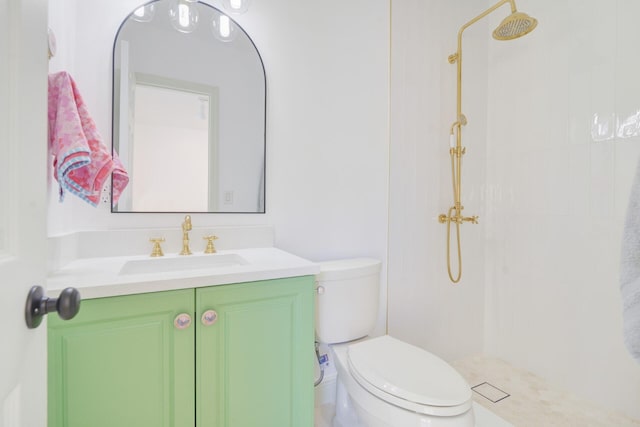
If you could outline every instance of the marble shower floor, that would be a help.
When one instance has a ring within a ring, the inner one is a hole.
[[[487,410],[483,407],[474,402],[474,407],[476,418],[476,427],[515,427],[511,424],[506,422]],[[332,419],[335,413],[335,408],[333,404],[324,404],[315,408],[315,420],[314,427],[332,427]]]
[[[474,401],[517,427],[640,427],[640,420],[634,420],[620,414],[605,410],[565,392],[550,387],[545,381],[529,372],[516,368],[499,359],[482,356],[478,356],[451,363],[477,392],[473,393]],[[485,385],[478,388],[474,387],[486,382],[498,388],[497,390]],[[500,390],[509,394],[507,398]],[[481,393],[488,397],[482,397]]]

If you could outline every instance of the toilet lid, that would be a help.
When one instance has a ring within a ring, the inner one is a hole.
[[[386,394],[411,402],[423,405],[439,407],[467,406],[471,398],[471,390],[469,386],[457,371],[441,359],[431,353],[388,336],[384,336],[353,344],[348,347],[349,364],[356,379],[360,378],[369,384],[360,384],[377,395]],[[370,390],[371,385],[377,390]]]

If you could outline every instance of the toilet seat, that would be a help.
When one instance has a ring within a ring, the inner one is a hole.
[[[382,336],[353,344],[348,347],[348,360],[350,372],[359,384],[368,391],[384,401],[415,412],[439,416],[454,416],[468,411],[471,407],[471,389],[458,372],[440,358],[424,350],[388,336]]]

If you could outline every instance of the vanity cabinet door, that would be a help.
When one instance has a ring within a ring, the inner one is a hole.
[[[182,427],[195,425],[194,376],[195,321],[189,326],[185,315],[175,320],[183,312],[192,317],[194,312],[194,289],[187,290],[142,294],[82,301],[81,312],[72,320],[63,322],[56,316],[49,317],[48,368],[49,388],[48,407],[50,427]]]
[[[198,318],[196,360],[197,427],[312,427],[314,400],[313,390],[314,314],[313,292],[314,280],[312,276],[299,277],[196,289],[196,306]],[[202,315],[207,316],[203,324]]]

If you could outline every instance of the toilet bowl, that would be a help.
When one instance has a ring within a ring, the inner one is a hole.
[[[362,258],[321,263],[321,271],[317,279],[318,293],[316,300],[316,335],[320,341],[329,344],[337,372],[336,415],[333,421],[333,427],[474,427],[471,389],[462,376],[443,360],[425,350],[414,346],[387,335],[373,338],[367,336],[374,326],[378,308],[380,261]]]
[[[331,345],[331,349],[338,374],[334,427],[471,427],[475,424],[472,406],[471,388],[458,373],[445,362],[430,353],[389,336],[383,336],[352,343]]]

